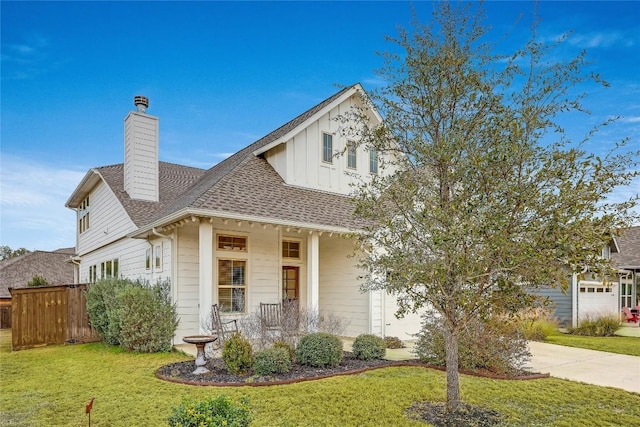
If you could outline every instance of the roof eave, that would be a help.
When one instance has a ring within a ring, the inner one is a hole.
[[[100,173],[99,173],[97,169],[91,168],[85,175],[65,204],[65,207],[73,209],[78,207],[82,201],[86,198],[86,196],[95,186],[100,180],[104,180]]]
[[[307,128],[310,124],[317,120],[329,111],[358,92],[365,96],[367,96],[362,86],[358,83],[354,85],[342,95],[307,119],[299,125],[281,137],[275,140],[270,143],[259,148],[252,153],[256,156],[262,154],[279,145],[285,143],[299,133],[303,129]],[[382,118],[378,112],[374,109],[370,109],[379,122],[382,122]]]
[[[359,232],[354,228],[343,227],[295,221],[288,221],[283,219],[239,214],[226,211],[220,211],[205,209],[197,209],[189,208],[176,212],[171,215],[150,223],[127,235],[127,237],[134,238],[147,238],[149,234],[153,234],[153,229],[160,227],[191,216],[196,217],[214,217],[236,221],[248,222],[264,224],[270,224],[276,226],[287,227],[333,233],[348,233]]]

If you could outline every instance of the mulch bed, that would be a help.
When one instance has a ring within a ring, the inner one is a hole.
[[[229,374],[220,358],[208,359],[206,367],[210,372],[205,374],[195,375],[191,372],[196,368],[193,360],[175,363],[163,366],[156,371],[156,377],[163,380],[186,384],[206,386],[264,386],[286,384],[319,379],[342,375],[356,374],[370,370],[394,366],[416,366],[444,370],[444,367],[428,365],[417,361],[405,361],[373,360],[365,361],[356,359],[351,352],[345,352],[343,360],[339,366],[330,368],[316,368],[294,364],[290,372],[266,377],[253,375],[240,376]],[[540,374],[520,373],[514,376],[502,376],[486,373],[460,371],[461,373],[498,379],[528,379],[547,378],[549,374]]]

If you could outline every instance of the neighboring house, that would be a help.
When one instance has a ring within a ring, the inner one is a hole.
[[[37,275],[42,277],[51,285],[59,285],[75,283],[74,272],[74,266],[71,262],[71,256],[75,253],[75,248],[64,248],[51,252],[38,250],[5,260],[0,261],[0,305],[3,312],[2,320],[2,327],[10,327],[10,322],[6,323],[10,316],[11,298],[9,288],[24,288]]]
[[[555,310],[554,314],[559,320],[561,324],[575,327],[584,317],[592,317],[609,314],[618,315],[623,307],[633,307],[638,304],[639,292],[638,282],[640,275],[640,227],[632,227],[622,231],[620,236],[614,238],[607,247],[603,249],[602,256],[612,260],[613,264],[617,269],[617,274],[606,281],[585,272],[583,276],[572,274],[568,287],[564,293],[560,288],[547,288],[540,291],[542,295],[550,298],[553,302]]]
[[[611,255],[613,261],[616,267],[620,269],[620,307],[632,307],[640,305],[640,226],[635,226],[622,231],[621,235],[614,239],[619,250]]]
[[[357,84],[342,90],[207,171],[158,161],[159,119],[147,114],[148,100],[142,96],[134,98],[138,110],[127,115],[124,125],[125,163],[95,168],[88,171],[65,205],[77,211],[77,261],[80,282],[93,282],[101,278],[117,276],[147,280],[170,279],[180,321],[175,340],[199,332],[214,303],[219,304],[223,315],[234,319],[255,312],[261,302],[268,303],[295,298],[301,308],[334,314],[350,320],[345,335],[355,336],[361,333],[407,337],[406,333],[416,333],[420,325],[416,315],[400,320],[395,318],[395,299],[381,291],[364,293],[360,291],[360,274],[352,257],[354,242],[345,236],[358,228],[350,198],[351,184],[359,177],[366,179],[377,171],[377,152],[360,147],[347,148],[349,141],[340,135],[335,118],[356,106],[363,107],[364,90]],[[382,120],[377,112],[369,109],[368,114],[375,123]],[[335,154],[346,148],[343,157]]]

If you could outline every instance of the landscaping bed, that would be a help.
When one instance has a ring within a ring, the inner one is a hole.
[[[292,364],[292,369],[286,373],[267,376],[259,376],[250,374],[242,375],[234,375],[228,373],[221,358],[212,358],[207,361],[206,367],[211,372],[204,374],[193,374],[195,367],[194,360],[173,363],[160,367],[156,372],[156,376],[163,380],[186,384],[209,386],[261,386],[286,384],[319,379],[335,376],[355,374],[369,370],[395,366],[420,366],[444,371],[444,367],[428,365],[415,360],[407,361],[395,361],[382,359],[368,360],[359,360],[350,352],[345,352],[343,359],[339,366],[321,368]],[[461,371],[461,373],[478,376],[500,379],[515,379],[519,380],[528,379],[547,378],[549,374],[540,374],[521,372],[511,376],[497,375],[486,372],[475,372]]]

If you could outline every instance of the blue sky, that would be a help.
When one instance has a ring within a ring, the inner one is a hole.
[[[133,108],[133,95],[141,94],[150,98],[149,114],[160,117],[160,160],[208,168],[339,90],[337,86],[360,82],[368,91],[381,84],[374,72],[382,63],[376,52],[396,49],[384,37],[397,35],[397,25],[408,27],[411,14],[410,3],[396,2],[1,2],[1,76],[0,245],[48,250],[75,245],[75,214],[63,205],[89,168],[123,162],[123,119]],[[549,41],[570,30],[575,31],[558,55],[559,60],[586,48],[595,70],[612,84],[608,90],[588,88],[593,117],[582,116],[570,124],[580,137],[595,123],[616,114],[624,117],[615,127],[607,127],[587,148],[600,154],[626,134],[635,146],[640,146],[640,4],[635,2],[541,2],[539,37]],[[502,50],[526,40],[533,2],[487,2],[487,20]],[[414,2],[419,18],[430,20],[431,3]],[[631,186],[614,194],[615,199],[640,192],[640,179]],[[524,21],[516,25],[517,16],[524,13]]]

